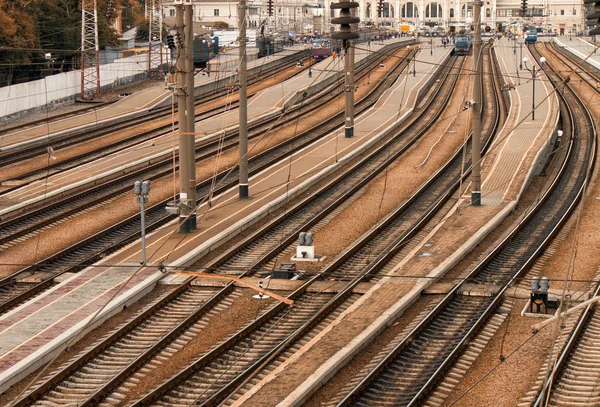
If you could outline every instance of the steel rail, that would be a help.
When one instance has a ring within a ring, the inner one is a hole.
[[[267,357],[255,371],[240,376],[200,405],[207,407],[221,405],[233,395],[242,392],[244,387],[280,355],[288,349],[292,344],[296,343],[314,327],[323,320],[329,311],[329,306],[334,307],[346,299],[358,284],[368,279],[384,267],[449,200],[460,184],[460,179],[456,180],[449,188],[438,192],[430,191],[435,188],[434,184],[451,168],[461,161],[462,147],[457,150],[455,155],[445,164],[404,203],[391,213],[366,235],[356,242],[337,259],[323,270],[320,274],[322,278],[336,274],[335,270],[357,253],[370,241],[377,238],[385,228],[394,224],[394,220],[404,215],[411,205],[415,204],[419,196],[438,194],[433,204],[428,207],[421,213],[420,218],[415,221],[403,232],[370,263],[361,270],[357,271],[353,279],[349,281],[344,289],[331,299],[329,304],[293,334]],[[489,130],[487,139],[483,146],[483,152],[490,146],[492,136],[499,127],[503,110],[498,106],[500,103],[497,97],[495,101],[493,110],[498,113],[493,115],[493,124]],[[469,176],[470,167],[462,175],[463,180]],[[384,168],[389,164],[383,164]]]
[[[42,137],[39,142],[40,146],[29,145],[23,148],[13,148],[4,150],[0,150],[0,158],[2,158],[4,166],[27,158],[31,158],[41,154],[46,154],[47,147],[52,145],[55,149],[64,148],[110,133],[132,127],[132,125],[142,123],[171,114],[171,107],[168,106],[135,113],[122,117],[118,117],[110,120],[106,123],[102,123],[95,126],[84,126],[84,128],[68,129],[50,140],[46,137]],[[215,89],[215,92],[207,95],[201,95],[195,98],[203,103],[222,97],[230,91],[226,88],[221,89]],[[285,67],[296,65],[298,56],[293,58],[283,59],[281,63],[267,69],[265,73],[276,72]],[[262,80],[258,77],[251,77],[251,84]],[[301,51],[300,54],[307,54],[308,52]]]
[[[344,294],[329,302],[327,307],[327,311],[322,311],[292,334],[283,343],[300,334],[308,329],[320,320],[325,317],[325,315],[347,298],[351,290],[349,290]],[[242,380],[265,361],[281,348],[279,347],[274,347],[270,352],[254,363],[235,381],[231,382],[226,388],[229,389],[237,383],[237,381]],[[188,374],[200,368],[200,365],[207,364],[211,356],[207,355],[205,359],[203,358],[195,363],[188,369],[179,374],[173,381],[179,381]],[[289,245],[289,240],[286,240],[279,244],[279,248],[263,256],[257,263],[260,264],[269,261],[273,252],[281,251],[283,247]],[[157,396],[158,394],[167,391],[170,386],[166,383],[157,389],[157,393],[153,393],[154,395],[149,395],[150,399]],[[211,266],[211,268],[217,266],[228,259],[233,254],[229,253],[224,255]],[[306,288],[312,284],[312,282],[320,280],[323,276],[317,275],[312,278],[309,282],[299,289],[304,292]],[[256,240],[256,236],[251,236],[246,240],[251,241]],[[149,399],[145,398],[138,402],[142,404],[146,403]],[[226,348],[233,345],[229,341],[223,346]],[[281,310],[285,305],[283,304],[278,305],[278,310]],[[298,291],[288,298],[295,298],[294,295],[299,295]],[[218,394],[222,394],[228,390],[222,390],[221,390]],[[329,206],[332,208],[338,205],[337,203]],[[213,401],[220,396],[212,396],[216,398],[211,398]],[[234,341],[238,338],[234,337],[229,340]],[[298,206],[304,206],[304,203],[299,203]],[[295,234],[290,235],[295,239]],[[215,349],[215,354],[219,354],[218,353]],[[235,252],[239,252],[239,250],[235,250]],[[356,190],[358,188],[352,188]]]
[[[576,342],[584,328],[591,315],[592,310],[596,307],[594,303],[585,308],[579,318],[579,320],[559,356],[555,365],[550,372],[548,378],[544,381],[544,385],[542,391],[538,395],[534,403],[533,407],[540,407],[547,397],[549,397],[552,390],[550,387],[551,384],[555,385],[554,379],[559,376],[561,372],[565,367],[565,364],[574,349]],[[577,95],[573,88],[567,83],[568,88],[571,93],[579,103],[581,108],[591,117],[593,117],[589,111],[587,106]],[[570,116],[570,123],[576,123],[576,117],[571,107],[568,111]],[[559,78],[561,78],[555,68],[548,64],[548,69]],[[593,292],[592,296],[596,296],[600,294],[600,285],[597,285]],[[564,93],[558,93],[562,100],[563,99],[566,106],[572,106],[566,101]],[[535,48],[535,58],[539,59],[539,51]],[[591,172],[595,166],[595,159],[591,165]],[[595,128],[593,119],[590,124]],[[594,133],[598,130],[594,128]],[[575,135],[576,129],[573,130]]]
[[[504,292],[508,288],[508,284],[523,273],[540,253],[547,242],[557,231],[568,214],[572,211],[574,205],[573,201],[566,209],[557,225],[548,233],[543,241],[537,248],[510,278],[506,279],[504,285],[489,304],[454,348],[443,360],[438,366],[434,373],[428,376],[429,378],[411,398],[406,405],[413,406],[423,401],[424,396],[434,384],[438,382],[442,375],[461,352],[468,342],[485,322],[500,303]],[[434,310],[397,346],[367,376],[337,405],[341,406],[350,405],[357,398],[400,352],[404,350],[427,325],[448,305],[457,297],[461,285],[456,285]],[[517,232],[541,207],[537,205],[511,234],[507,237],[467,276],[467,280],[472,280],[500,251],[504,247],[516,236]],[[579,185],[576,189],[574,202],[579,199],[583,190],[583,185]],[[540,203],[545,203],[551,193],[549,189],[544,195]],[[567,171],[567,160],[562,167],[563,171]],[[553,183],[553,187],[559,183],[558,177]]]
[[[151,358],[152,353],[158,351],[161,347],[164,341],[161,341],[161,343],[156,345],[150,350],[140,357],[126,369],[120,374],[108,383],[100,390],[91,398],[86,403],[94,404],[102,394],[112,387],[114,387],[123,377],[127,375],[126,371],[129,372],[134,371],[139,364]],[[173,330],[173,332],[183,329],[181,326]],[[255,237],[251,237],[246,240],[251,242]],[[171,333],[167,336],[170,338],[174,335]],[[248,271],[249,272],[254,267],[250,267]],[[195,319],[192,315],[189,319]],[[262,260],[258,262],[263,262],[267,260]],[[218,264],[217,260],[214,264]],[[183,325],[186,325],[185,320]],[[165,340],[168,338],[165,336]],[[45,385],[44,388],[48,388]]]
[[[40,267],[48,267],[53,263],[73,252],[90,244],[95,244],[102,238],[132,224],[139,224],[138,215],[134,215],[102,231],[31,266],[25,269],[16,272],[0,280],[0,289],[15,282],[21,275],[30,275],[39,271]],[[326,134],[331,129],[337,127],[336,119],[341,114],[328,121],[329,125],[325,131],[321,131],[315,137],[311,137],[299,143],[298,138],[286,141],[262,152],[251,159],[251,164],[264,159],[264,162],[257,166],[253,166],[250,174],[255,174],[272,165],[283,157],[275,152],[283,146],[291,146],[296,149],[301,148]],[[148,208],[147,215],[149,219],[147,230],[152,230],[175,218],[163,212],[168,199]],[[0,304],[0,314],[20,303],[32,293],[36,293],[51,286],[52,282],[46,280],[27,291],[15,297]],[[394,71],[376,87],[377,92],[381,92],[398,76],[394,72],[402,67],[405,60],[399,60]],[[377,98],[372,93],[360,100],[358,111],[363,111],[376,102]],[[117,243],[119,247],[137,238],[139,228],[133,228],[136,230],[125,238],[120,235]],[[216,190],[215,195],[224,192],[237,182],[233,179]],[[212,183],[211,179],[202,181],[196,188],[200,190],[208,189]],[[64,273],[80,270],[82,266],[66,267],[52,278]],[[99,259],[105,251],[93,253],[87,262],[92,262]],[[219,181],[228,173],[228,168],[216,176]],[[200,203],[206,196],[206,191],[198,194]],[[153,220],[152,214],[159,213],[159,220]],[[293,148],[288,148],[288,152],[284,156],[292,152]],[[312,129],[322,128],[323,124]],[[269,155],[276,155],[270,159]]]

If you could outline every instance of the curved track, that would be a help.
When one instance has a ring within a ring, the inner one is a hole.
[[[584,308],[557,359],[556,364],[551,370],[549,376],[544,382],[544,386],[534,403],[534,407],[549,406],[586,406],[595,405],[600,402],[600,390],[597,385],[600,378],[599,356],[595,346],[600,340],[600,317],[595,303]],[[599,296],[600,292],[600,284],[591,290],[591,297]],[[545,50],[550,50],[555,56],[558,51],[554,48],[546,47]],[[562,63],[568,67],[572,68],[573,60]],[[565,96],[573,94],[573,90],[569,86],[569,92],[565,92]],[[555,80],[563,79],[554,72]],[[593,90],[598,91],[592,83],[588,83]]]
[[[353,405],[362,406],[415,406],[422,402],[466,346],[501,303],[503,294],[513,279],[519,277],[539,255],[569,215],[581,197],[584,186],[588,179],[595,155],[595,135],[592,121],[585,108],[572,92],[567,92],[567,103],[574,111],[573,116],[578,119],[578,127],[574,130],[579,137],[574,139],[566,157],[560,175],[549,192],[509,236],[481,263],[467,277],[470,283],[491,288],[492,295],[488,297],[473,297],[468,295],[469,289],[457,285],[418,326],[376,366],[374,370],[340,402],[339,406]]]

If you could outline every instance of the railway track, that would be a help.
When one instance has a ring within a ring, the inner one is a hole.
[[[536,407],[547,406],[587,406],[597,404],[600,399],[600,392],[596,385],[600,379],[600,370],[597,363],[598,355],[593,344],[600,340],[600,318],[596,304],[591,304],[583,309],[576,319],[567,324],[572,328],[562,343],[562,349],[557,350],[556,362],[550,370],[548,376],[544,377],[542,390],[538,389],[537,397],[532,405]],[[590,298],[600,295],[600,285],[590,287]],[[556,68],[551,67],[556,82],[563,79],[558,74]],[[553,47],[545,47],[546,50],[557,56],[557,50]],[[568,97],[576,92],[569,85],[569,91],[564,96]],[[566,67],[572,68],[573,59],[568,63],[561,59]],[[586,81],[591,88],[598,91],[592,83]],[[534,52],[539,55],[539,51],[535,48]]]
[[[552,55],[561,60],[564,65],[571,70],[571,72],[578,76],[580,80],[584,82],[597,92],[600,92],[600,90],[597,85],[600,80],[600,71],[586,62],[582,62],[582,60],[575,57],[569,52],[554,43],[550,43],[544,42],[543,44],[544,50],[550,52]],[[569,80],[574,81],[574,77]],[[575,82],[571,82],[572,87]]]
[[[337,259],[321,271],[324,278],[339,281],[349,281],[347,288],[335,298],[344,298],[358,283],[371,280],[374,274],[385,275],[397,264],[405,254],[402,249],[410,244],[411,240],[417,233],[428,234],[426,223],[443,215],[441,210],[458,187],[461,176],[462,155],[460,151],[404,204],[349,248]],[[248,378],[243,381],[239,380],[227,386],[236,389],[232,391],[224,389],[221,396],[215,395],[202,406],[231,405],[278,366],[290,357],[314,336],[303,332],[297,334],[283,347]],[[492,137],[500,126],[504,112],[501,101],[492,92],[491,96],[494,101],[485,113],[483,129],[484,139],[484,151],[488,147]],[[470,168],[470,162],[466,162],[465,167]]]
[[[470,287],[463,284],[457,285],[415,329],[401,342],[356,386],[345,397],[337,406],[355,405],[360,406],[415,406],[421,404],[457,358],[502,302],[503,295],[510,283],[524,273],[558,230],[581,198],[584,186],[588,179],[595,155],[595,138],[592,121],[585,108],[572,92],[566,92],[566,103],[573,109],[572,118],[579,120],[574,132],[578,135],[566,153],[560,175],[539,203],[509,236],[482,261],[467,277]],[[473,287],[490,289],[490,297],[469,296],[468,292],[477,289]]]
[[[106,123],[100,123],[93,127],[87,126],[83,129],[66,130],[49,140],[45,137],[36,145],[29,145],[24,148],[8,148],[0,152],[0,157],[6,166],[27,159],[46,154],[48,145],[57,151],[89,140],[144,124],[150,121],[167,117],[172,114],[172,107],[166,106],[113,119]],[[171,123],[159,129],[144,133],[132,139],[131,143],[136,144],[145,140],[149,140],[165,132],[170,131]],[[230,91],[226,88],[216,90],[208,95],[202,95],[196,98],[196,104],[208,102],[222,97]],[[271,75],[279,71],[283,68],[288,68],[297,64],[298,58],[292,58],[279,65],[266,68],[261,75]],[[114,149],[110,146],[96,149],[95,154],[105,154]],[[261,80],[257,75],[249,76],[249,86]],[[220,109],[214,108],[213,115]],[[63,164],[67,162],[63,162],[55,165]],[[34,174],[28,174],[29,178]]]
[[[96,405],[103,402],[110,404],[116,402],[123,393],[123,389],[130,387],[132,382],[135,383],[136,374],[148,369],[148,361],[153,360],[154,356],[159,350],[161,345],[157,345],[153,349],[148,351],[143,355],[139,356],[136,363],[132,363],[121,375],[115,376],[115,379],[107,383],[92,396],[85,401],[81,401],[79,405]],[[261,265],[271,260],[274,253],[279,251],[290,243],[281,242],[280,235],[275,238],[268,232],[262,232],[265,238],[263,242],[262,257],[259,261],[250,262],[247,273],[251,273]],[[84,363],[82,358],[82,361],[70,364],[72,367],[65,368],[55,379],[47,380],[45,384],[40,384],[35,391],[15,405],[27,405],[37,399],[44,399],[49,390],[57,381],[64,380],[67,374],[77,375],[76,370],[78,364]],[[221,269],[227,267],[227,263],[240,265],[240,261],[233,258],[244,259],[248,243],[257,241],[257,236],[250,236],[239,248],[233,249],[214,262],[209,268],[213,268],[217,267]],[[270,330],[262,336],[259,342],[251,342],[254,344],[258,343],[264,339],[269,344],[273,341],[280,342],[290,335],[299,327],[300,322],[284,327],[279,326],[279,329],[272,330],[274,337],[271,336]],[[347,188],[357,190],[363,185],[357,186],[344,181],[348,180],[341,175],[332,183],[347,189],[336,194],[341,202],[329,201],[322,204],[322,208],[327,208],[331,211],[338,207],[340,203],[347,198],[343,195],[348,195]],[[249,328],[244,328],[243,332],[238,334],[234,337],[218,348],[215,348],[211,353],[217,354],[221,355],[223,351],[233,345],[234,342],[241,341],[241,346],[247,346],[247,342],[245,342],[240,338],[247,338],[257,334]],[[329,307],[329,312],[320,319],[321,320],[334,317],[358,297],[352,294],[333,304]],[[286,314],[286,306],[281,304],[272,308],[264,317],[256,321],[255,329],[259,326],[268,326],[269,320],[273,321],[277,321],[282,312]],[[310,305],[315,294],[306,294],[306,288],[321,277],[317,276],[310,281],[290,296],[296,300],[296,306],[305,302]],[[389,145],[394,139],[390,136],[391,140],[387,140],[387,143],[382,143],[378,148],[378,154],[371,154],[372,166],[378,167],[381,162],[379,155],[385,154],[387,156],[389,152]],[[283,221],[289,222],[294,215],[295,210],[289,210],[286,214],[265,227],[266,230],[271,230],[273,225],[277,225]],[[175,341],[176,335],[186,335],[186,333],[178,333],[187,324],[183,321],[178,328],[173,329],[174,335],[169,334],[169,339],[165,335],[165,340]],[[259,349],[252,355],[255,359],[268,357],[268,353],[261,353],[265,349]],[[324,187],[322,192],[316,195],[331,197],[331,192]],[[314,212],[306,211],[305,217],[310,221],[314,216]],[[209,363],[206,358],[201,361],[197,361],[192,369],[197,369],[198,364]],[[307,204],[301,201],[296,207],[297,209],[306,208]],[[293,230],[291,238],[295,239],[296,234],[294,229],[298,226],[292,226],[287,229]],[[318,303],[322,305],[328,302],[330,298],[325,300],[318,299]],[[437,106],[444,106],[443,100],[437,100]],[[108,341],[102,344],[102,347],[112,346]],[[363,172],[365,170],[364,166],[356,163],[355,167],[362,167]],[[273,244],[279,244],[279,248],[273,248]],[[316,310],[307,313],[314,316]],[[286,335],[281,336],[283,332],[277,332],[282,329]],[[224,289],[232,289],[231,284]],[[212,396],[209,390],[205,395]],[[226,375],[231,371],[226,369]],[[273,346],[267,346],[269,350]],[[125,376],[131,376],[127,380]],[[348,169],[349,173],[353,170]],[[420,121],[415,120],[415,123]],[[368,181],[363,181],[363,184]],[[311,197],[310,200],[315,199]]]
[[[196,373],[206,365],[196,362],[191,370],[184,371],[136,403],[135,406],[148,405],[187,405],[193,404],[205,406],[228,405],[240,397],[256,383],[312,338],[320,330],[319,323],[331,313],[330,308],[344,301],[358,283],[367,280],[370,275],[386,267],[417,230],[441,208],[458,185],[460,174],[461,154],[457,153],[454,158],[404,205],[392,214],[366,236],[321,272],[323,279],[351,280],[347,287],[301,329],[295,332],[271,352],[270,356],[256,362],[259,368],[240,376],[209,396],[204,393],[190,397],[186,395],[206,381],[216,380],[215,376],[207,376],[206,372]],[[495,124],[487,127],[489,133],[493,133],[499,121],[496,116],[490,122]],[[243,264],[222,263],[221,267],[236,266],[248,266]],[[342,274],[339,269],[346,264],[352,264]],[[272,258],[273,250],[265,256],[263,261]],[[421,121],[427,123],[434,122],[435,118]],[[428,124],[420,131],[426,131]]]
[[[4,313],[36,294],[52,286],[56,277],[66,272],[75,272],[94,262],[107,253],[115,251],[124,245],[138,238],[140,229],[139,218],[137,214],[75,245],[1,280],[0,287],[6,299],[0,306],[0,314]],[[322,137],[338,126],[340,114],[327,122],[293,139],[282,143],[258,155],[250,160],[250,175],[258,173],[294,151]],[[172,215],[168,215],[164,210],[167,200],[148,208],[146,215],[146,230],[153,230],[176,218]],[[394,71],[378,85],[377,90],[359,102],[357,111],[363,111],[373,104],[381,93],[395,80],[404,66],[405,61],[399,61]],[[70,210],[58,209],[58,214],[51,213],[46,221],[47,225],[80,210],[112,197],[114,193],[107,196],[101,195],[90,200],[85,193],[81,199],[88,200],[86,204],[66,203]],[[218,194],[236,185],[238,176],[236,171],[225,170],[217,176],[217,180],[222,186],[213,193]],[[24,222],[26,226],[16,234],[11,235],[11,240],[40,227],[39,223],[35,223],[35,213],[30,215],[34,223],[30,224],[27,216],[20,218],[19,222]],[[202,202],[208,194],[212,185],[212,180],[206,180],[197,185],[198,202]],[[47,277],[42,283],[34,284],[19,281],[28,276],[45,272]],[[120,189],[129,191],[131,187],[131,180],[127,181],[120,181]],[[0,230],[10,230],[7,225]],[[169,172],[167,163],[164,171]],[[56,210],[51,206],[50,211]]]

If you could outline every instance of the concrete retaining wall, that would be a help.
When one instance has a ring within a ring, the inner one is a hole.
[[[50,76],[43,79],[0,88],[0,120],[24,115],[29,112],[34,112],[43,108],[50,107],[74,100],[80,95],[81,87],[81,71],[77,70]],[[112,63],[100,66],[100,73],[101,89],[106,90],[148,77],[146,72],[148,55],[139,55],[123,59],[118,59]],[[166,61],[166,57],[162,60]]]

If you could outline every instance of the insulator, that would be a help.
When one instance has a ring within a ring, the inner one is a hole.
[[[544,294],[548,293],[549,287],[549,283],[550,279],[547,277],[542,277],[540,280],[539,289],[540,293],[544,293]]]
[[[355,24],[360,22],[360,18],[351,16],[351,9],[360,7],[358,2],[340,1],[340,2],[331,4],[331,9],[340,9],[340,16],[330,20],[332,24],[340,24],[340,30],[335,32],[331,36],[332,38],[346,41],[356,39],[357,39],[361,36],[356,32],[352,32],[351,24]]]
[[[592,21],[589,21],[590,25],[594,24],[595,28],[589,31],[590,36],[596,35],[600,35],[600,0],[584,0],[584,4],[595,4],[591,12],[586,15],[586,19]]]
[[[532,294],[533,293],[535,293],[538,291],[539,287],[539,278],[537,277],[533,277],[530,281]]]

